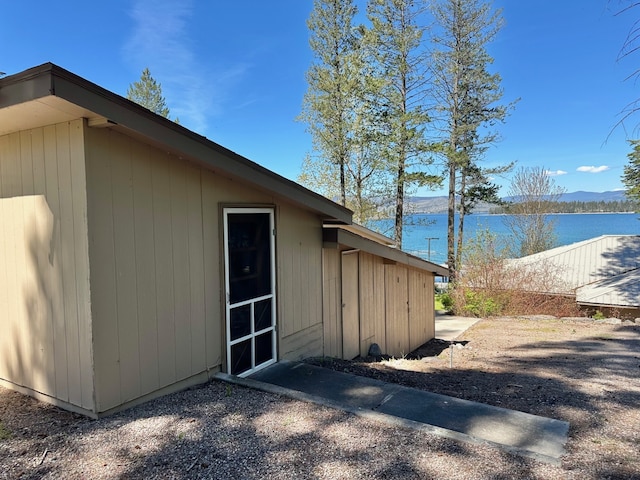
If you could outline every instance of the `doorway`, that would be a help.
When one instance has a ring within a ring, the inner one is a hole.
[[[276,317],[274,215],[273,210],[268,208],[225,208],[224,216],[226,331],[227,372],[234,375],[245,376],[276,362]]]

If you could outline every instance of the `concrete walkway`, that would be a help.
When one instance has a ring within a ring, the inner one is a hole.
[[[443,313],[436,313],[435,320],[435,337],[443,340],[452,341],[467,330],[469,328],[481,319],[476,318],[462,317],[450,315]]]
[[[565,422],[432,393],[297,362],[279,362],[244,379],[225,374],[217,374],[217,379],[339,409],[376,420],[421,430],[460,441],[489,444],[510,452],[558,465],[567,439],[569,424]]]
[[[467,442],[489,444],[510,452],[553,464],[559,464],[566,443],[569,426],[566,422],[446,396],[297,362],[279,362],[244,379],[221,373],[216,376],[220,380],[270,392],[339,409],[376,420],[429,432],[441,436]],[[452,342],[480,319],[436,314],[436,338]]]

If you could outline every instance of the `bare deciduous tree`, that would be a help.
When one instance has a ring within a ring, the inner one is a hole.
[[[554,222],[549,217],[552,204],[560,199],[565,190],[557,185],[544,167],[522,167],[517,170],[512,179],[508,193],[512,202],[506,211],[510,214],[505,217],[505,222],[512,236],[511,254],[515,256],[524,256],[534,254],[551,248],[555,245],[556,237],[554,230]]]

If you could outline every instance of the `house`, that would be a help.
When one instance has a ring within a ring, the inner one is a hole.
[[[552,280],[548,286],[547,291],[538,293],[565,295],[573,297],[579,305],[589,311],[599,310],[604,313],[625,317],[640,317],[640,236],[632,235],[605,235],[598,237],[556,248],[510,261],[509,265],[519,268],[532,268],[548,272]]]
[[[326,355],[349,358],[366,353],[373,342],[389,354],[402,354],[434,337],[433,277],[446,273],[442,267],[396,250],[387,238],[352,224],[350,211],[189,130],[53,64],[45,64],[0,80],[0,384],[74,411],[97,417],[207,380],[218,371],[246,376],[279,360]]]

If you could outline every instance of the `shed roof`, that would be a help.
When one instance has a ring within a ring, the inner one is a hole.
[[[576,301],[581,304],[588,305],[601,305],[625,307],[640,307],[640,268],[627,272],[578,288],[576,292]]]
[[[329,226],[325,225],[324,232],[324,244],[325,248],[335,248],[346,247],[352,249],[358,249],[372,254],[390,261],[395,262],[432,273],[441,276],[448,276],[448,269],[442,266],[425,260],[389,246],[390,239],[384,236],[360,226]]]
[[[620,289],[617,295],[626,296],[623,290],[627,285],[626,281],[613,281],[613,278],[640,268],[640,235],[605,235],[580,242],[556,248],[510,261],[510,265],[521,268],[534,267],[548,267],[558,278],[557,286],[558,290],[551,293],[575,293],[578,288],[602,282],[612,288]]]
[[[316,213],[323,219],[347,224],[351,224],[352,212],[338,204],[301,186],[214,142],[121,96],[107,90],[51,63],[47,63],[0,79],[0,135],[86,117],[89,126],[113,128],[170,152],[179,158],[195,163],[229,178],[236,179],[287,200],[301,207]]]

